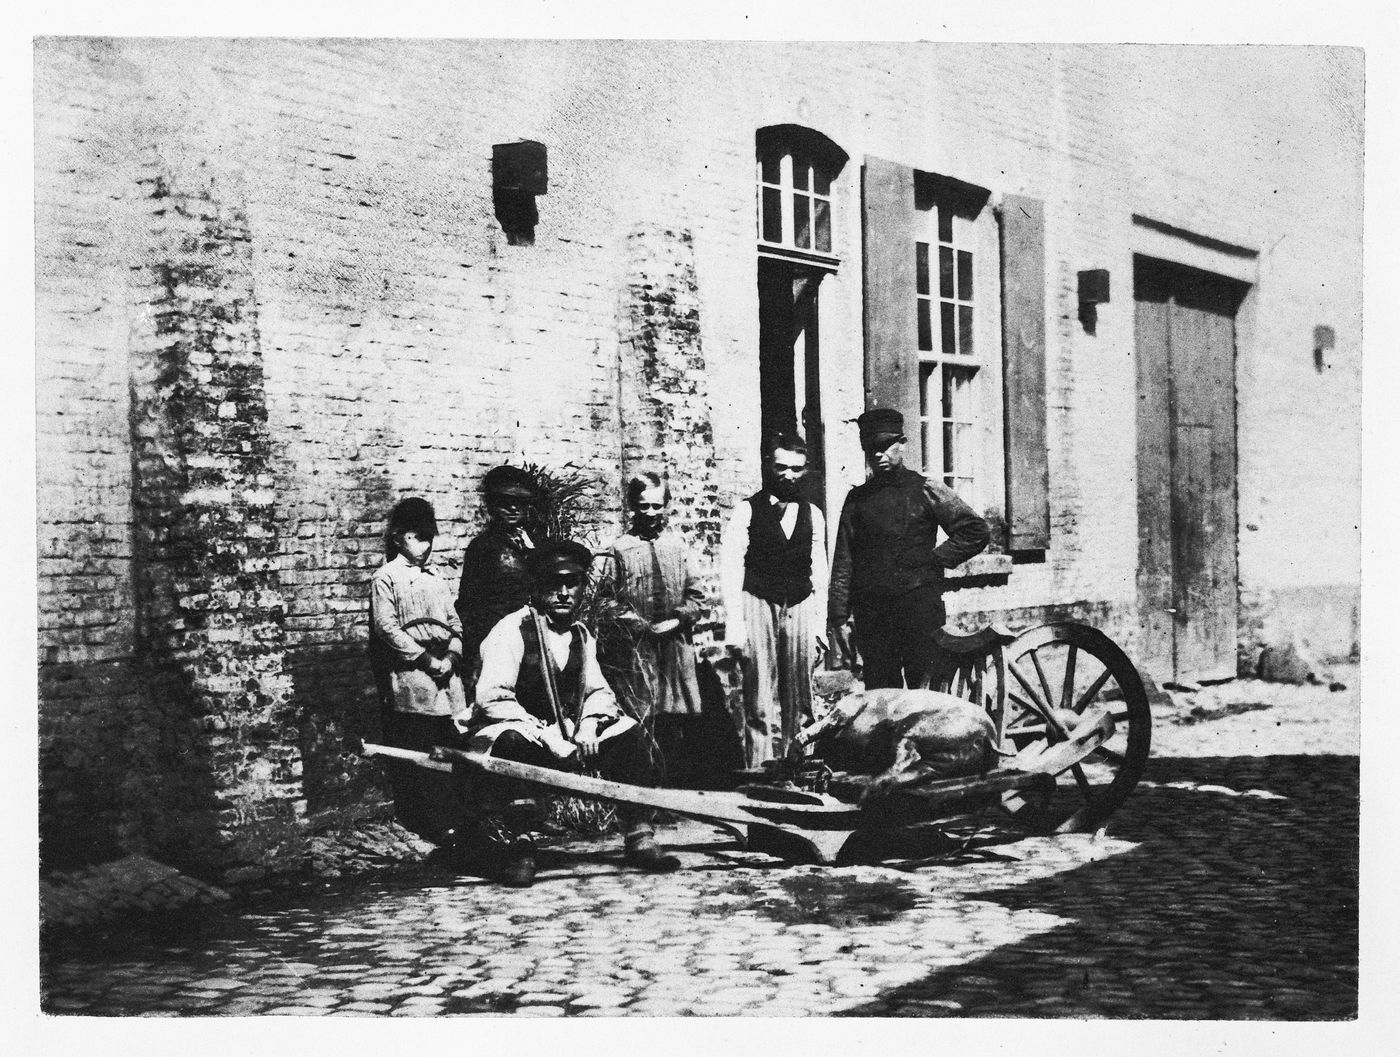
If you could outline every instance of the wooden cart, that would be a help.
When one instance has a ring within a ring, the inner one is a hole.
[[[1034,832],[1072,832],[1098,828],[1131,791],[1143,772],[1150,748],[1150,708],[1142,679],[1125,653],[1096,628],[1059,621],[1014,634],[995,626],[967,635],[939,633],[946,661],[932,679],[933,687],[975,702],[989,710],[1000,744],[998,765],[985,775],[908,786],[874,800],[863,796],[858,776],[832,777],[813,760],[805,766],[775,765],[734,791],[700,791],[641,787],[562,770],[549,769],[445,747],[426,753],[373,744],[364,745],[364,755],[396,758],[430,769],[449,771],[460,766],[583,797],[654,808],[724,827],[745,843],[762,831],[779,831],[823,863],[834,863],[853,835],[963,819],[996,808]]]

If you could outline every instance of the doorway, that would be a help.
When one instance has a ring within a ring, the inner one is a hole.
[[[760,424],[762,439],[778,432],[796,432],[807,442],[808,472],[803,482],[803,496],[825,511],[824,426],[822,417],[819,361],[820,341],[818,301],[821,281],[826,272],[820,268],[788,260],[760,256],[758,263]]]
[[[1139,557],[1137,580],[1140,626],[1140,664],[1160,681],[1194,681],[1235,676],[1238,606],[1235,318],[1249,285],[1208,272],[1140,255],[1134,261]]]

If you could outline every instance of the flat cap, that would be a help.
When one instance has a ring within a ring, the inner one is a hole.
[[[570,540],[546,541],[530,551],[526,559],[527,571],[532,580],[538,580],[564,567],[572,565],[585,572],[592,566],[593,556],[592,552],[586,545]]]
[[[520,467],[509,465],[501,465],[493,468],[485,474],[482,481],[481,490],[488,495],[512,495],[530,499],[538,498],[538,488],[532,476]]]
[[[904,422],[902,414],[897,410],[886,408],[873,408],[860,415],[857,420],[862,449],[868,450],[879,447],[891,441],[904,436]]]

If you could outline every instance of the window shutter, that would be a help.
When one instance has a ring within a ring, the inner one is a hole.
[[[913,168],[867,155],[864,162],[863,185],[865,385],[867,406],[893,407],[904,415],[906,432],[912,438],[907,452],[910,465],[920,463],[917,343],[917,306],[914,237],[915,204]]]
[[[1048,462],[1046,412],[1046,358],[1044,204],[1040,199],[1007,194],[1001,205],[1006,473],[1008,550],[1045,550],[1049,543]]]

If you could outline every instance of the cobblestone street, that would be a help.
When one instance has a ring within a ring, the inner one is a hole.
[[[96,942],[62,939],[44,953],[44,1009],[57,1015],[329,1014],[581,1016],[680,1015],[1022,1016],[1283,1019],[1349,1018],[1357,1014],[1358,673],[1351,668],[1346,692],[1245,682],[1178,696],[1154,717],[1154,754],[1145,781],[1100,835],[1022,838],[931,863],[893,860],[881,866],[800,867],[741,850],[719,832],[696,823],[670,829],[687,868],[660,878],[624,872],[610,843],[572,846],[550,852],[535,888],[524,893],[430,869],[229,909]]]

